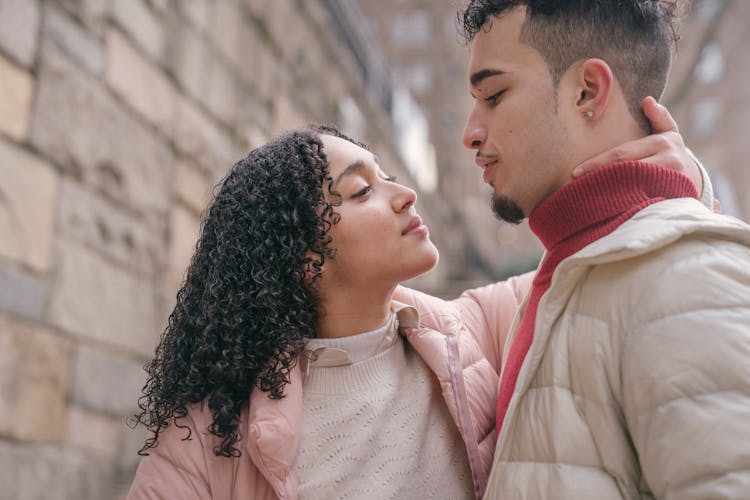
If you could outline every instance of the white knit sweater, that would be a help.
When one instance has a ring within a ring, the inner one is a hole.
[[[435,377],[415,351],[398,335],[396,319],[392,318],[387,325],[375,331],[340,339],[313,339],[307,344],[309,361],[303,386],[303,423],[300,447],[296,468],[301,499],[473,499],[473,484],[463,441],[447,410]]]

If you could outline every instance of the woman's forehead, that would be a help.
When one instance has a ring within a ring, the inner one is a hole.
[[[329,161],[331,174],[335,176],[353,163],[358,162],[362,162],[370,164],[377,164],[377,160],[373,154],[367,150],[345,139],[329,135],[321,135],[321,141],[323,142],[324,150]]]

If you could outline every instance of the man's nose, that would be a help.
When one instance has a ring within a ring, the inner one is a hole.
[[[479,149],[486,142],[486,129],[482,126],[474,121],[470,118],[465,127],[463,135],[463,144],[468,149]]]

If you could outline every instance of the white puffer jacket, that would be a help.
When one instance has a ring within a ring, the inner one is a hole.
[[[534,339],[524,363],[500,433],[485,498],[502,499],[606,500],[611,499],[750,499],[750,227],[734,218],[713,214],[693,199],[674,199],[649,206],[610,234],[562,262],[555,271],[550,288],[539,304]]]

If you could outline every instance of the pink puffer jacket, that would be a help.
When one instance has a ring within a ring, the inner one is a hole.
[[[298,499],[297,481],[294,473],[302,414],[302,373],[297,366],[292,372],[282,400],[270,400],[265,393],[254,388],[241,414],[239,456],[230,458],[214,455],[217,439],[207,429],[213,419],[207,407],[202,404],[192,406],[186,418],[164,430],[155,449],[141,461],[127,500],[180,498],[225,500]],[[494,423],[499,367],[505,339],[517,309],[530,287],[532,275],[527,275],[467,292],[454,301],[446,301],[402,287],[396,291],[394,308],[397,312],[402,333],[435,374],[440,384],[445,402],[465,442],[477,497],[481,498],[486,486],[495,445]],[[190,429],[192,439],[184,440]]]

